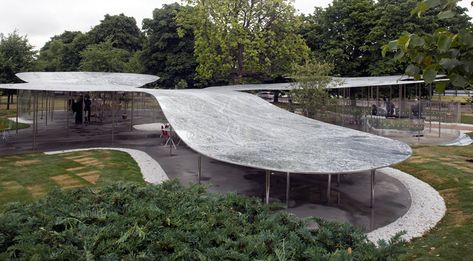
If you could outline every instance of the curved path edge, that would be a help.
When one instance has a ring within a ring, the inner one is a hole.
[[[435,226],[444,216],[446,212],[446,207],[444,199],[441,196],[433,187],[409,174],[393,168],[388,167],[378,170],[381,172],[400,181],[406,188],[409,192],[411,197],[411,205],[408,211],[402,216],[395,221],[383,227],[377,229],[366,234],[368,239],[376,244],[379,240],[388,240],[398,233],[404,231],[405,233],[402,237],[404,240],[409,241],[414,238],[422,236]]]
[[[159,184],[169,179],[165,172],[162,168],[159,163],[146,153],[142,151],[133,149],[105,147],[99,147],[97,148],[93,148],[75,149],[58,151],[44,152],[44,154],[48,155],[52,155],[66,153],[82,151],[95,150],[110,150],[121,151],[129,154],[137,163],[139,167],[142,174],[144,180],[149,183],[154,184]]]

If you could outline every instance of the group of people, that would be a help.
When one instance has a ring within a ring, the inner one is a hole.
[[[86,124],[90,123],[91,112],[91,108],[92,102],[89,95],[85,95],[85,97],[81,96],[77,99],[70,99],[69,101],[69,105],[72,112],[74,113],[75,117],[75,124],[83,124],[85,120]],[[85,116],[84,118],[84,114],[85,112]]]
[[[395,110],[396,108],[393,102],[388,98],[384,97],[383,100],[383,107],[379,107],[375,104],[372,104],[371,109],[371,114],[374,115],[378,115],[382,116],[391,117],[397,116]],[[415,103],[411,105],[411,116],[417,118],[421,118],[423,114],[423,106],[421,102],[418,98],[415,98]]]
[[[391,99],[384,97],[383,100],[383,107],[379,107],[375,104],[372,104],[371,109],[371,114],[374,115],[382,115],[388,117],[394,117],[395,115],[395,105],[391,100]]]

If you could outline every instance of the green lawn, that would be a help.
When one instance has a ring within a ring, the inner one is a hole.
[[[461,119],[461,123],[468,124],[473,124],[473,114],[471,113],[462,113]]]
[[[56,188],[62,188],[67,189],[88,186],[100,186],[119,181],[127,181],[140,183],[144,183],[139,167],[133,159],[127,153],[116,151],[99,150],[95,151],[87,151],[61,154],[57,155],[29,154],[6,156],[0,157],[0,209],[4,208],[5,203],[17,201],[22,202],[30,202],[45,195],[52,190]]]
[[[403,260],[473,260],[473,242],[472,238],[473,232],[473,145],[463,147],[419,146],[413,148],[414,152],[413,156],[407,161],[396,166],[398,168],[411,174],[433,186],[442,196],[445,200],[447,205],[447,211],[446,215],[436,228],[423,237],[415,240],[407,245],[408,249],[408,253],[404,256]]]
[[[16,129],[16,122],[8,120],[8,118],[17,116],[16,115],[16,105],[11,105],[10,110],[6,110],[6,96],[0,96],[0,131],[10,128],[14,130]],[[18,129],[28,128],[30,126],[27,124],[19,123],[18,125]],[[16,101],[16,96],[14,99],[15,103]]]

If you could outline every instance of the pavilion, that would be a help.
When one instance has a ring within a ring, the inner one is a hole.
[[[266,194],[265,201],[269,202],[271,172],[287,173],[287,189],[286,202],[289,198],[290,174],[294,173],[318,175],[323,174],[328,176],[328,183],[327,195],[329,196],[332,175],[336,175],[370,171],[371,175],[371,207],[374,203],[375,173],[377,169],[392,165],[405,160],[411,155],[411,148],[402,142],[314,120],[280,109],[257,97],[248,93],[233,91],[237,89],[242,90],[244,86],[239,87],[211,88],[199,90],[160,90],[139,88],[148,83],[156,81],[158,77],[147,75],[108,73],[65,72],[61,73],[21,73],[16,76],[28,83],[0,85],[0,89],[12,89],[31,92],[33,113],[33,147],[37,130],[39,100],[37,96],[41,93],[63,93],[65,100],[73,93],[99,93],[108,94],[112,104],[117,101],[117,93],[144,94],[151,95],[160,105],[164,114],[175,132],[184,143],[199,154],[220,161],[243,166],[266,170]],[[278,85],[266,86],[250,86],[255,89],[279,88]],[[199,178],[201,175],[201,157],[199,157]],[[133,104],[131,110],[131,122],[133,122]],[[113,114],[112,118],[114,122],[117,116]]]

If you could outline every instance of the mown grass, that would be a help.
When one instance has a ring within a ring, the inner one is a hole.
[[[447,213],[443,220],[433,229],[423,237],[415,240],[408,244],[408,252],[403,258],[403,260],[473,260],[473,162],[473,145],[463,147],[421,146],[414,147],[414,153],[412,158],[405,162],[396,166],[399,169],[413,175],[434,187],[442,196],[445,200],[447,205]]]
[[[6,96],[0,96],[0,131],[2,131],[6,129],[16,130],[16,122],[9,120],[8,118],[17,116],[16,115],[16,104],[11,105],[9,110],[5,109],[7,108],[6,102],[7,98]],[[18,123],[18,129],[28,128],[29,126],[28,124]],[[15,96],[14,101],[16,103],[16,98]]]
[[[461,119],[461,123],[468,124],[473,124],[473,113],[462,113]]]
[[[127,153],[116,151],[97,150],[97,151],[78,152],[55,155],[45,155],[41,153],[6,156],[0,157],[0,210],[4,208],[6,203],[15,202],[30,202],[42,197],[54,189],[59,188],[67,189],[88,186],[100,186],[107,185],[114,182],[125,181],[129,182],[144,183],[140,170],[137,164]]]

